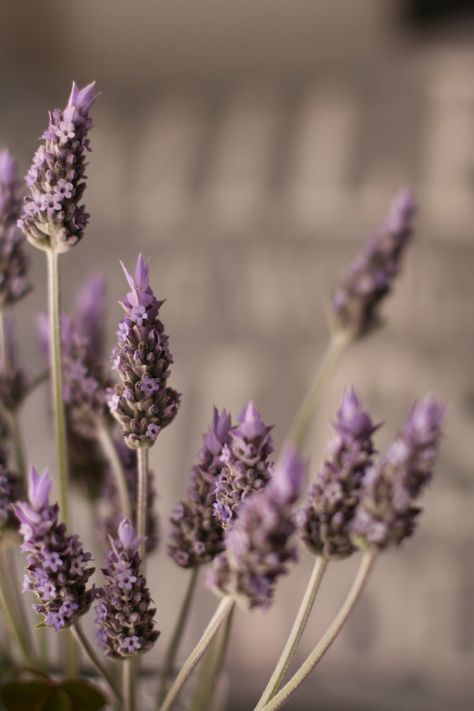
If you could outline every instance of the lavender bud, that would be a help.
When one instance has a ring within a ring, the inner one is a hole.
[[[154,617],[156,610],[151,608],[150,594],[145,579],[140,573],[141,558],[138,551],[141,541],[136,535],[136,531],[127,519],[123,519],[118,529],[118,539],[110,539],[111,548],[106,559],[106,566],[103,572],[106,578],[106,584],[97,594],[99,601],[95,607],[98,642],[107,656],[118,659],[122,659],[147,651],[152,648],[159,635],[154,626]]]
[[[213,509],[215,498],[216,480],[220,475],[224,466],[221,455],[223,448],[231,444],[231,415],[225,410],[219,411],[214,407],[212,424],[203,438],[203,445],[198,456],[198,463],[192,466],[186,500],[178,502],[175,506],[171,516],[172,531],[168,548],[168,552],[175,562],[182,567],[189,568],[209,562],[224,549],[224,529],[214,514]]]
[[[42,617],[45,624],[59,630],[70,626],[89,609],[94,595],[94,589],[86,590],[87,583],[95,568],[87,565],[92,558],[91,554],[84,551],[77,535],[67,535],[65,525],[58,523],[58,504],[50,505],[49,500],[52,482],[47,472],[40,476],[32,466],[29,477],[28,502],[19,502],[14,505],[15,514],[20,522],[20,532],[23,537],[22,551],[27,552],[27,568],[23,589],[34,592],[39,602],[32,607]]]
[[[162,429],[171,423],[177,413],[180,401],[180,395],[167,385],[171,365],[173,361],[163,323],[158,318],[160,307],[164,303],[156,298],[149,284],[149,265],[140,253],[138,258],[134,278],[123,268],[131,290],[121,303],[126,314],[119,324],[118,343],[113,352],[114,369],[118,372],[119,382],[110,392],[109,405],[111,412],[121,424],[127,445],[132,448],[148,447],[153,445]]]
[[[401,191],[396,197],[386,218],[379,229],[351,265],[332,301],[332,325],[335,332],[348,334],[352,337],[360,337],[376,326],[379,320],[378,312],[381,301],[390,291],[392,282],[399,272],[401,257],[412,236],[412,222],[415,211],[413,199],[408,191]]]
[[[215,487],[215,497],[214,512],[221,524],[225,529],[229,528],[236,520],[241,503],[250,494],[263,488],[269,480],[273,466],[269,459],[273,449],[271,434],[272,426],[266,426],[262,420],[252,401],[250,401],[239,416],[239,425],[230,430],[231,442],[225,446],[221,456],[224,465]]]
[[[19,477],[10,470],[8,466],[8,460],[6,451],[4,447],[0,447],[0,541],[4,532],[8,530],[17,528],[17,520],[14,514],[13,504],[21,495],[21,483]]]
[[[432,476],[441,436],[441,427],[445,408],[430,398],[425,398],[413,408],[397,437],[377,464],[371,468],[364,480],[361,501],[351,526],[352,538],[356,546],[364,548],[374,546],[382,550],[392,545],[398,545],[415,531],[417,518],[421,510],[415,503]]]
[[[69,251],[81,238],[90,217],[80,203],[86,186],[85,178],[86,152],[90,150],[88,134],[93,122],[88,114],[96,97],[95,82],[80,89],[74,82],[67,105],[63,110],[55,109],[49,113],[49,125],[42,136],[43,142],[39,147],[33,159],[32,165],[26,177],[26,181],[31,194],[25,198],[22,217],[17,224],[32,244],[41,249],[51,249],[58,252]]]
[[[355,550],[351,538],[350,525],[358,505],[364,478],[373,460],[374,450],[372,436],[377,427],[362,407],[354,391],[344,392],[344,394],[334,427],[336,433],[329,446],[330,457],[326,460],[317,475],[315,483],[309,490],[305,506],[297,513],[297,520],[300,536],[307,546],[315,553],[330,558],[343,558],[348,556]]]
[[[220,593],[237,597],[247,607],[251,609],[256,607],[268,608],[272,602],[277,579],[288,571],[288,563],[296,560],[297,556],[296,547],[290,542],[295,529],[292,513],[293,505],[299,496],[305,480],[306,466],[294,451],[288,447],[277,464],[271,479],[267,486],[244,501],[237,520],[226,536],[226,549],[213,562],[208,581],[209,585]]]

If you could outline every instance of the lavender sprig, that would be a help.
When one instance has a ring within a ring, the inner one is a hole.
[[[332,301],[332,325],[335,333],[347,333],[354,337],[360,337],[376,326],[379,320],[378,313],[381,302],[390,291],[393,280],[398,274],[402,255],[412,236],[412,222],[415,211],[413,199],[408,191],[401,191],[396,197],[385,220],[376,233],[351,265]]]
[[[373,547],[382,550],[392,545],[398,545],[414,532],[421,509],[416,502],[426,485],[431,480],[441,437],[441,428],[445,407],[428,397],[415,405],[394,442],[389,447],[385,455],[370,470],[364,480],[361,501],[351,526],[352,538],[356,545],[363,548]]]
[[[52,482],[47,472],[40,475],[32,466],[29,477],[28,502],[17,502],[14,506],[15,513],[20,523],[20,532],[23,537],[22,551],[27,553],[27,569],[23,589],[33,591],[39,601],[32,608],[43,616],[44,624],[58,630],[71,626],[89,609],[94,596],[94,589],[87,590],[87,583],[94,570],[89,564],[92,558],[91,554],[84,551],[77,535],[68,535],[64,524],[58,522],[58,504],[50,505],[49,500]]]
[[[177,503],[174,508],[171,517],[172,530],[168,550],[169,554],[178,565],[184,568],[192,568],[210,561],[224,549],[224,530],[214,511],[216,482],[225,465],[222,458],[223,448],[231,444],[231,414],[225,410],[219,411],[214,407],[212,425],[203,437],[203,445],[198,455],[198,462],[192,467],[186,499]]]
[[[106,580],[105,586],[98,591],[99,602],[95,606],[96,613],[97,637],[99,643],[107,656],[117,659],[124,659],[147,651],[152,648],[159,635],[154,624],[155,609],[151,608],[150,594],[144,577],[140,574],[141,559],[139,553],[141,539],[137,538],[135,530],[127,519],[123,519],[118,529],[118,539],[110,539],[111,548],[106,558],[106,566],[103,570]]]
[[[353,389],[344,394],[334,427],[336,433],[329,446],[330,458],[325,461],[308,493],[306,504],[298,513],[297,518],[300,537],[313,552],[326,558],[345,558],[355,551],[351,538],[350,526],[358,506],[363,484],[364,478],[373,461],[374,449],[372,436],[377,427],[362,407]]]
[[[49,126],[42,135],[43,143],[39,146],[25,180],[31,193],[24,200],[23,213],[18,225],[32,244],[41,249],[51,249],[58,253],[68,251],[81,239],[89,218],[81,202],[86,185],[85,179],[86,153],[90,148],[88,136],[92,123],[89,113],[96,96],[95,82],[80,89],[74,82],[67,105],[64,109],[55,109],[49,113]]]
[[[181,396],[173,389],[168,386],[170,367],[173,361],[163,323],[158,317],[163,301],[158,300],[150,287],[149,278],[150,267],[141,254],[138,256],[134,277],[123,267],[128,282],[131,290],[122,302],[125,314],[119,325],[118,336],[118,343],[113,352],[113,365],[119,376],[119,383],[110,391],[109,404],[112,413],[121,424],[125,439],[129,447],[135,448],[149,447],[153,445],[162,429],[172,422],[177,413]]]
[[[288,571],[288,563],[296,561],[297,551],[291,540],[295,529],[292,513],[292,509],[301,492],[306,472],[306,466],[291,448],[287,448],[277,464],[269,484],[262,490],[251,496],[242,504],[239,515],[234,525],[226,535],[226,550],[214,560],[208,580],[210,586],[219,593],[238,598],[244,606],[250,608],[268,608],[272,602],[277,579]]]

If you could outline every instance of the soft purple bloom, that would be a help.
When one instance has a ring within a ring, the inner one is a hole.
[[[18,177],[18,169],[16,161],[7,148],[0,150],[0,227],[5,228],[14,225],[19,216],[21,205],[19,194],[20,184]]]
[[[357,546],[364,548],[374,546],[380,549],[384,549],[392,545],[398,545],[414,531],[421,508],[417,504],[417,500],[426,485],[432,478],[442,432],[441,428],[444,415],[445,407],[428,397],[415,405],[401,429],[397,437],[388,448],[385,454],[369,471],[364,481],[360,504],[351,525],[352,539]]]
[[[271,479],[267,486],[244,501],[235,524],[227,533],[225,551],[214,560],[209,577],[209,585],[221,594],[235,596],[248,608],[268,608],[272,602],[277,579],[288,571],[288,564],[296,560],[297,554],[292,539],[295,529],[293,517],[293,506],[300,495],[305,477],[306,467],[293,449],[287,448],[277,464]]]
[[[33,163],[26,177],[26,182],[31,193],[26,197],[22,216],[18,224],[30,242],[41,249],[52,249],[58,252],[67,251],[81,239],[89,218],[81,202],[86,185],[86,153],[90,150],[88,134],[93,122],[88,114],[96,96],[94,82],[79,90],[74,82],[67,106],[63,110],[55,109],[49,113],[49,126],[42,136],[43,142],[39,147],[33,159]]]
[[[362,407],[355,393],[353,389],[344,394],[334,427],[336,433],[329,446],[329,456],[318,473],[315,482],[309,491],[305,505],[297,514],[297,521],[301,538],[312,551],[327,558],[341,558],[349,556],[354,550],[350,527],[359,503],[364,479],[373,461],[374,450],[372,436],[377,427]]]
[[[135,530],[128,520],[123,519],[118,528],[118,538],[110,540],[111,548],[106,559],[106,564],[103,570],[106,580],[105,586],[98,591],[99,602],[96,606],[96,624],[98,629],[97,640],[107,656],[118,659],[128,658],[138,652],[145,652],[151,649],[160,633],[155,630],[154,617],[156,610],[151,608],[150,594],[145,579],[140,572],[141,561],[139,551],[141,539],[137,537]]]
[[[177,503],[174,508],[171,517],[172,530],[168,550],[170,555],[179,566],[186,568],[191,568],[208,562],[221,552],[224,546],[224,529],[213,512],[216,481],[220,474],[224,465],[221,456],[223,448],[231,443],[231,414],[225,410],[219,411],[214,406],[212,424],[203,436],[203,445],[198,455],[198,462],[191,468],[190,479],[185,500]]]
[[[13,504],[18,499],[21,494],[21,485],[19,477],[9,469],[7,453],[3,447],[0,447],[0,541],[3,532],[9,529],[15,529],[17,526],[17,520],[14,514]]]
[[[269,480],[273,466],[269,458],[274,449],[271,434],[272,427],[264,424],[253,402],[250,401],[239,416],[239,424],[230,431],[231,440],[222,454],[222,461],[224,465],[215,487],[215,497],[214,512],[224,528],[230,527],[235,521],[241,504],[248,495],[263,488]]]
[[[123,267],[130,289],[121,303],[126,313],[120,324],[118,343],[112,354],[113,364],[118,373],[119,382],[109,393],[109,406],[112,413],[121,424],[126,442],[130,448],[149,447],[154,443],[162,429],[172,422],[177,413],[180,401],[180,395],[167,385],[173,360],[163,324],[159,318],[159,312],[163,302],[158,300],[151,289],[149,281],[149,264],[140,253],[138,257],[134,277]]]
[[[89,564],[92,555],[84,551],[77,535],[68,535],[64,524],[58,523],[58,504],[50,505],[51,479],[47,473],[40,474],[31,467],[29,478],[28,494],[29,501],[16,503],[13,508],[20,523],[20,531],[24,540],[21,550],[27,554],[27,569],[25,578],[24,589],[35,593],[38,601],[32,608],[43,617],[45,624],[59,630],[72,624],[88,610],[94,596],[94,589],[87,591],[87,583],[94,570]]]
[[[75,301],[73,315],[73,319],[79,333],[87,344],[87,352],[90,365],[102,370],[104,366],[106,325],[106,297],[107,285],[104,276],[100,274],[92,274],[86,279],[79,292]]]
[[[376,233],[351,265],[333,299],[332,306],[334,329],[338,332],[348,333],[352,336],[362,336],[377,324],[379,320],[378,312],[381,301],[390,292],[392,283],[399,272],[401,257],[412,236],[412,223],[415,212],[415,207],[411,194],[407,191],[401,191],[396,197],[385,220]]]

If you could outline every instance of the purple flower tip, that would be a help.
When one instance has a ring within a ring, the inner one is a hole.
[[[440,429],[446,410],[446,405],[442,403],[438,403],[432,396],[427,396],[419,402],[415,404],[407,420],[405,427],[409,427],[420,439],[424,436],[428,438],[432,436],[433,432]]]
[[[369,415],[362,407],[359,399],[354,389],[344,392],[342,402],[337,414],[337,422],[333,425],[337,431],[342,434],[346,434],[357,437],[365,436],[369,436],[381,425],[375,425]]]
[[[67,106],[69,108],[75,107],[81,114],[87,114],[92,106],[97,96],[96,87],[96,83],[95,81],[87,85],[80,90],[75,81],[73,81],[72,87]]]
[[[244,437],[254,438],[262,434],[269,429],[263,422],[261,417],[253,402],[254,401],[249,401],[239,416],[238,419],[240,423],[240,431]]]
[[[128,519],[124,518],[120,523],[118,529],[118,535],[121,542],[125,549],[133,549],[137,550],[142,542],[142,539],[137,537],[136,531],[135,529]]]
[[[416,206],[411,190],[404,188],[396,195],[392,203],[387,219],[387,225],[393,232],[397,232],[403,229],[412,219],[416,212]]]
[[[28,495],[30,502],[35,510],[39,511],[49,505],[49,497],[52,486],[52,481],[47,471],[39,474],[33,465],[30,470],[29,476]]]
[[[283,504],[290,504],[295,502],[301,494],[306,479],[307,471],[307,464],[298,454],[296,450],[288,444],[283,451],[277,463],[272,477],[269,484],[270,490],[278,499]]]
[[[137,292],[144,291],[149,288],[150,260],[145,260],[141,252],[137,259],[134,277],[129,273],[124,264],[120,262],[129,285],[133,292]]]
[[[7,148],[0,151],[0,183],[8,185],[14,184],[17,179],[17,164],[15,160]]]

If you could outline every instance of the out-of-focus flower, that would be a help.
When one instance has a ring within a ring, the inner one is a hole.
[[[378,324],[379,318],[378,312],[381,301],[390,291],[392,283],[399,272],[401,257],[412,236],[412,222],[416,207],[409,191],[401,191],[395,199],[385,220],[372,238],[351,265],[332,301],[332,324],[334,331],[356,337],[362,336]]]
[[[59,630],[71,625],[88,610],[94,596],[94,589],[87,590],[87,583],[94,570],[89,564],[92,558],[91,554],[84,551],[77,535],[68,535],[64,524],[58,522],[58,504],[50,505],[49,499],[52,483],[51,479],[47,473],[40,474],[32,467],[29,476],[28,502],[17,502],[14,506],[15,513],[20,523],[20,531],[24,540],[22,551],[27,553],[27,567],[23,589],[34,592],[39,602],[32,607],[37,613],[42,615],[45,624]]]
[[[20,361],[15,336],[15,325],[12,313],[4,314],[5,358],[5,362],[0,370],[0,401],[4,410],[14,411],[21,405],[28,391],[31,381],[32,380]]]
[[[21,485],[19,477],[11,471],[8,465],[8,459],[6,449],[0,445],[0,539],[4,531],[17,528],[17,520],[14,514],[13,504],[21,497]]]
[[[224,530],[214,511],[216,481],[225,466],[222,459],[223,448],[231,444],[231,414],[225,410],[219,411],[214,407],[212,425],[203,437],[203,445],[198,455],[198,462],[192,467],[186,499],[177,503],[174,508],[171,517],[172,530],[168,550],[170,555],[180,567],[189,568],[209,562],[224,549]]]
[[[236,597],[246,608],[268,608],[272,602],[277,579],[288,571],[288,564],[296,560],[297,555],[296,548],[291,539],[295,530],[293,506],[300,495],[304,482],[306,471],[306,466],[293,449],[288,447],[282,455],[267,486],[244,501],[235,524],[227,533],[225,551],[214,559],[208,581],[209,585],[219,593]]]
[[[364,548],[373,547],[384,549],[391,545],[398,545],[404,539],[412,534],[416,526],[417,518],[421,510],[416,502],[427,483],[431,480],[441,437],[441,428],[445,407],[429,397],[415,405],[397,437],[389,447],[386,453],[370,470],[364,480],[361,501],[351,526],[353,540],[357,546]]]
[[[126,658],[150,650],[159,635],[154,624],[154,617],[156,610],[151,608],[150,594],[145,579],[140,572],[141,561],[139,551],[141,539],[137,538],[135,530],[128,520],[124,518],[118,527],[118,539],[110,539],[111,548],[108,554],[103,572],[106,578],[106,585],[96,593],[99,600],[95,607],[98,642],[107,656],[118,659]]]
[[[52,249],[58,252],[66,252],[81,239],[89,218],[81,202],[86,185],[85,179],[86,153],[90,148],[88,136],[92,123],[89,113],[96,96],[95,82],[80,89],[74,82],[67,105],[64,109],[54,109],[49,115],[49,125],[42,136],[43,142],[36,152],[26,178],[30,193],[25,199],[22,216],[17,223],[32,244],[41,249]]]
[[[358,505],[365,476],[373,461],[374,450],[372,436],[377,427],[362,407],[353,389],[344,394],[334,427],[336,433],[329,445],[330,457],[325,461],[308,493],[306,504],[297,514],[297,522],[301,538],[314,553],[330,558],[345,558],[354,551],[350,526]]]
[[[273,449],[271,434],[272,427],[264,424],[252,401],[250,401],[239,416],[239,425],[230,430],[231,442],[225,445],[221,455],[224,465],[216,483],[214,512],[224,528],[232,526],[237,517],[240,506],[247,496],[263,488],[270,478],[273,466],[269,459]]]
[[[124,436],[128,446],[132,448],[148,447],[153,445],[162,429],[171,423],[177,413],[181,396],[167,384],[173,359],[169,348],[168,337],[164,330],[164,325],[158,317],[163,301],[158,300],[151,289],[149,281],[149,265],[139,254],[133,278],[123,266],[131,290],[122,302],[125,314],[119,325],[118,336],[118,343],[113,352],[113,363],[119,377],[119,383],[110,391],[109,404],[112,413],[121,424]]]
[[[104,368],[105,355],[106,313],[106,299],[107,285],[104,276],[100,274],[92,274],[86,280],[80,290],[76,299],[73,314],[73,320],[79,334],[84,340],[87,346],[87,363],[93,372],[98,372],[102,375]]]

